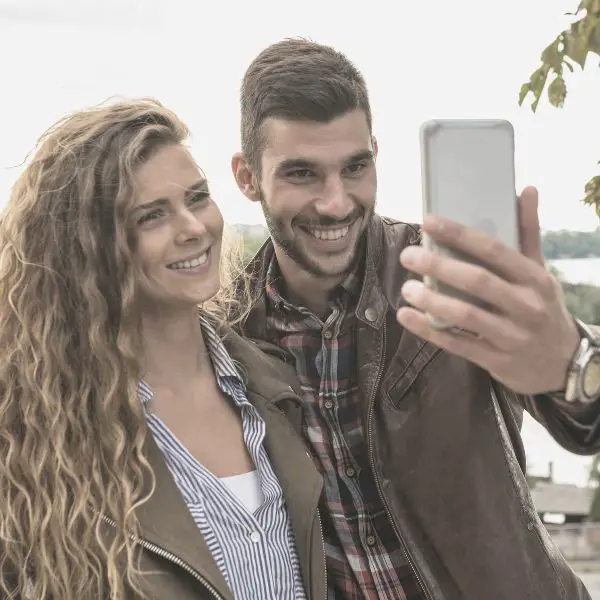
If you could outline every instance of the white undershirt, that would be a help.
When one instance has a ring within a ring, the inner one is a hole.
[[[263,496],[259,478],[256,470],[243,474],[220,478],[220,480],[240,501],[247,509],[250,513],[254,513],[262,504]]]

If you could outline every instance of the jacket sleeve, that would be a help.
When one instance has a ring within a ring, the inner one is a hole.
[[[539,423],[543,425],[554,439],[567,450],[574,453],[584,455],[592,455],[600,452],[600,398],[588,405],[580,405],[569,403],[551,395],[521,396],[514,394],[520,403]]]
[[[540,423],[562,447],[571,452],[582,455],[592,455],[600,452],[600,396],[593,402],[589,404],[571,403],[567,402],[558,395],[545,394],[533,396],[522,396],[504,388],[504,393],[509,400],[516,401]],[[585,325],[584,327],[600,340],[600,327]]]

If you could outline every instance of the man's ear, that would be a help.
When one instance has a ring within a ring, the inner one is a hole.
[[[248,164],[242,152],[234,154],[231,161],[231,166],[234,177],[241,192],[250,200],[254,202],[260,201],[261,197],[258,180],[257,178]]]

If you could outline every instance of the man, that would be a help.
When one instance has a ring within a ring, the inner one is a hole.
[[[433,217],[422,227],[437,240],[478,257],[490,270],[434,255],[420,246],[421,228],[377,216],[375,208],[377,143],[372,133],[369,100],[364,79],[346,57],[331,48],[304,40],[285,40],[262,51],[246,71],[241,91],[242,151],[234,156],[231,166],[240,189],[250,200],[261,202],[271,238],[248,267],[253,301],[241,324],[248,336],[283,349],[298,373],[303,398],[301,428],[311,452],[326,480],[321,509],[327,564],[329,598],[435,600],[572,600],[590,597],[551,542],[532,505],[525,478],[525,455],[519,432],[524,408],[545,425],[558,442],[573,452],[591,454],[600,450],[598,362],[588,360],[588,347],[599,345],[594,332],[569,317],[559,285],[545,270],[540,248],[536,190],[527,187],[519,201],[522,255],[479,232]],[[495,313],[431,292],[419,281],[423,275],[432,275],[495,305]],[[452,331],[436,331],[430,327],[426,311],[457,325]],[[587,372],[587,395],[572,392]],[[573,356],[585,357],[585,369],[580,372]],[[298,411],[283,405],[292,420]]]

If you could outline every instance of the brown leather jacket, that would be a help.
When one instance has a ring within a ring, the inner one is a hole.
[[[368,231],[365,277],[357,309],[357,366],[364,405],[363,421],[371,467],[394,530],[402,542],[427,600],[589,600],[590,596],[552,542],[534,509],[526,481],[525,454],[520,434],[524,408],[543,424],[561,445],[574,453],[591,454],[600,451],[600,410],[595,406],[579,411],[547,396],[521,397],[493,381],[488,374],[471,363],[450,354],[400,328],[395,319],[400,287],[410,274],[399,264],[398,255],[406,245],[420,243],[419,227],[374,216]],[[274,251],[269,241],[250,264],[255,300],[242,326],[247,336],[259,340],[265,324],[264,271]],[[301,413],[296,407],[282,405],[300,431]]]
[[[275,471],[282,486],[293,529],[308,600],[324,600],[326,587],[325,562],[318,504],[322,488],[322,480],[311,460],[301,439],[294,431],[288,419],[276,405],[280,402],[296,405],[300,402],[295,374],[292,368],[279,360],[260,352],[256,345],[229,331],[223,341],[228,351],[245,376],[249,401],[256,407],[266,424],[265,444]],[[145,574],[142,584],[144,591],[151,600],[233,600],[233,596],[220,572],[171,475],[160,450],[150,434],[146,440],[146,454],[155,473],[156,483],[154,492],[149,501],[137,510],[141,531],[141,538],[138,542],[141,560],[140,565]],[[105,517],[104,534],[110,537],[114,523]],[[35,600],[24,591],[18,596],[23,600]]]

